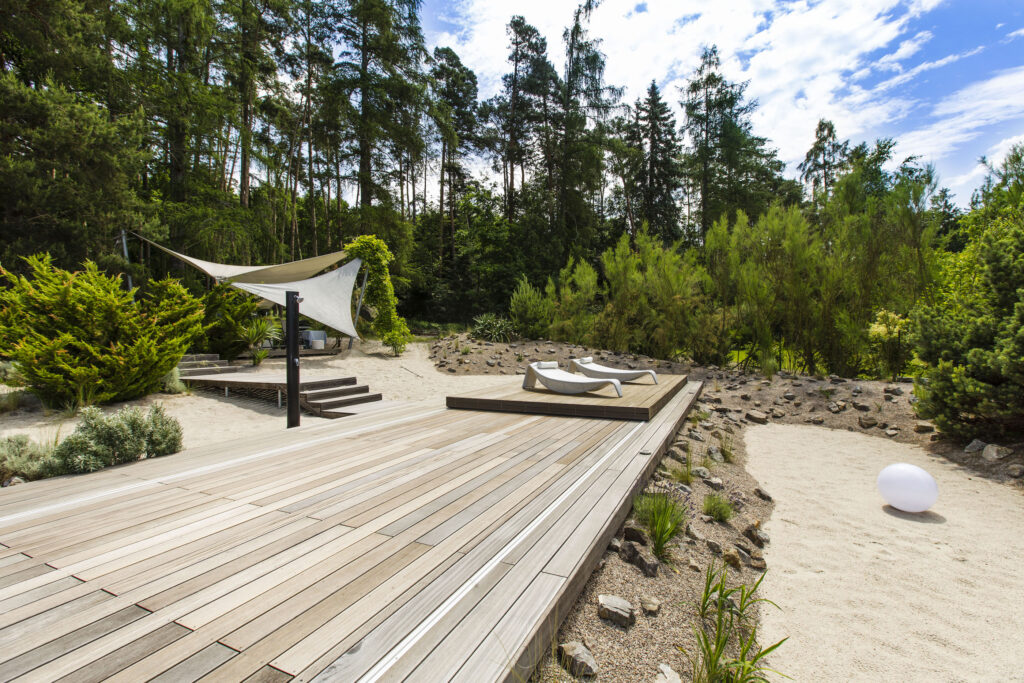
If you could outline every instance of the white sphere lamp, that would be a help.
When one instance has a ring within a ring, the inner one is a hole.
[[[884,500],[892,507],[906,512],[917,513],[926,511],[936,502],[938,495],[938,487],[934,478],[922,468],[906,463],[897,463],[886,467],[878,474],[877,487]]]

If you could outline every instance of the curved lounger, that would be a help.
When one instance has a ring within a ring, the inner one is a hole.
[[[523,389],[534,389],[538,381],[548,389],[554,392],[562,394],[579,394],[609,386],[614,388],[618,396],[622,396],[620,382],[613,378],[584,378],[567,372],[558,368],[556,362],[537,362],[529,364],[523,383]]]
[[[594,363],[592,357],[587,357],[578,359],[571,359],[569,369],[573,372],[578,371],[589,378],[614,379],[624,382],[634,380],[649,375],[655,384],[658,384],[656,373],[652,370],[623,370],[609,367]]]

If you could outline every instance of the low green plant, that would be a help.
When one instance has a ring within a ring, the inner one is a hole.
[[[718,522],[723,523],[729,520],[733,514],[733,510],[729,501],[723,496],[716,494],[709,494],[704,498],[702,508],[704,513],[710,516]]]
[[[530,339],[547,338],[554,314],[554,303],[547,299],[542,291],[531,285],[524,274],[519,281],[510,299],[509,312],[512,323],[519,334]]]
[[[686,509],[684,504],[666,493],[643,493],[634,500],[634,509],[637,518],[648,530],[651,540],[653,553],[661,560],[667,560],[667,545],[677,534],[685,528],[686,518]]]
[[[282,338],[282,331],[280,320],[274,316],[262,316],[253,319],[241,327],[239,332],[241,340],[248,346],[251,356],[251,364],[258,367],[270,352],[262,346],[265,341],[277,342]]]
[[[74,432],[61,442],[53,452],[63,471],[69,473],[80,473],[93,471],[109,466],[138,460],[143,457],[160,457],[180,451],[182,443],[182,430],[177,420],[167,415],[161,406],[153,405],[147,414],[137,407],[125,408],[109,416],[105,415],[97,408],[91,407],[82,411],[81,420]]]
[[[461,355],[469,355],[472,351],[471,347],[467,346],[463,346],[460,351]]]
[[[674,467],[670,469],[671,477],[676,481],[690,486],[695,478],[692,472],[691,460],[689,456],[687,456],[685,463],[678,467]]]
[[[735,459],[735,453],[731,437],[723,435],[720,445],[720,449],[723,458],[726,463],[732,463]]]
[[[31,440],[28,436],[19,434],[11,436],[0,438],[0,481],[6,482],[10,478],[17,476],[27,480],[34,480],[63,474],[59,463],[53,456],[53,444],[41,444]]]
[[[178,368],[174,368],[164,377],[163,384],[163,393],[176,394],[187,393],[188,388],[180,377],[180,372]]]
[[[472,330],[473,336],[491,342],[509,342],[516,337],[514,325],[507,319],[497,316],[492,313],[485,313],[474,318],[474,324]]]

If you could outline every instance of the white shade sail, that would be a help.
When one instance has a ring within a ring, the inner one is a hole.
[[[136,236],[163,251],[195,267],[220,282],[270,284],[293,282],[308,278],[345,259],[346,252],[340,251],[278,265],[264,266],[243,266],[215,263],[188,256],[172,250],[137,234]]]
[[[359,338],[352,319],[352,294],[361,264],[361,259],[354,259],[342,267],[316,277],[297,281],[262,284],[232,280],[232,285],[280,305],[286,305],[286,291],[297,291],[302,300],[298,307],[301,314],[328,326],[354,338]]]

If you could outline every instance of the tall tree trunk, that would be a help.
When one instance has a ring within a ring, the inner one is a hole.
[[[439,181],[439,228],[439,259],[443,264],[444,258],[445,228],[444,212],[445,213],[444,197],[445,175],[445,161],[447,150],[447,141],[442,138],[442,147],[440,160]]]
[[[361,207],[369,207],[372,203],[372,164],[371,160],[372,146],[369,134],[369,111],[368,90],[370,54],[368,42],[368,29],[364,18],[361,29],[359,82],[360,86],[359,167],[359,203]],[[361,227],[365,230],[366,215],[361,218],[362,223]]]

